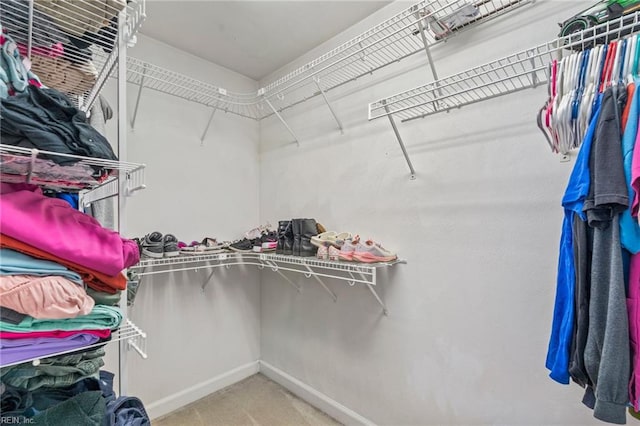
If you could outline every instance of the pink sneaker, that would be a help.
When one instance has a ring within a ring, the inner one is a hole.
[[[380,244],[368,239],[365,243],[358,243],[352,255],[353,259],[354,260],[365,263],[388,262],[396,260],[398,255],[384,248]]]
[[[354,260],[353,256],[357,246],[360,240],[358,234],[352,239],[346,239],[342,245],[338,254],[338,258],[341,260],[352,261]]]
[[[323,260],[327,260],[329,256],[328,255],[328,247],[323,245],[319,247],[318,248],[316,256],[319,259]]]

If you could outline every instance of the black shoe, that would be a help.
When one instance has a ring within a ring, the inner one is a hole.
[[[243,239],[233,243],[229,245],[229,249],[230,249],[236,252],[253,252],[254,240],[248,240],[250,239],[243,238]]]
[[[300,245],[299,256],[308,257],[315,256],[317,251],[317,247],[311,244],[311,237],[317,235],[317,228],[315,219],[300,219]]]
[[[301,229],[301,223],[302,219],[292,219],[293,244],[293,256],[300,256]]]
[[[286,231],[290,225],[291,221],[278,221],[277,241],[276,254],[284,254],[285,248]]]
[[[294,238],[292,221],[287,221],[287,226],[285,230],[284,238],[284,242],[283,255],[293,255]]]

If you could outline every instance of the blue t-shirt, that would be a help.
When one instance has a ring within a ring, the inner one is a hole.
[[[545,366],[550,370],[550,377],[557,382],[564,384],[569,384],[569,362],[570,350],[573,333],[575,303],[574,299],[575,289],[575,272],[572,229],[575,212],[582,220],[586,220],[586,216],[583,211],[584,202],[589,192],[590,176],[589,161],[592,143],[599,117],[602,93],[595,98],[594,111],[588,130],[585,135],[565,192],[562,202],[564,209],[564,217],[560,242],[556,295],[551,333]]]

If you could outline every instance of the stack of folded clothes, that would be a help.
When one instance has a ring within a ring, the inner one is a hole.
[[[54,419],[79,417],[87,420],[83,424],[128,424],[107,421],[119,418],[142,419],[140,424],[150,424],[140,401],[134,398],[115,399],[110,382],[105,388],[102,372],[104,349],[102,344],[110,341],[112,332],[120,327],[123,317],[114,304],[118,302],[120,292],[126,288],[126,277],[121,271],[139,262],[139,250],[136,242],[122,238],[117,232],[103,227],[93,218],[76,210],[65,200],[45,196],[39,188],[33,185],[1,183],[0,188],[0,383],[1,417],[10,416],[14,421],[17,416],[33,419],[36,424],[56,424]],[[37,358],[39,363],[25,362]]]

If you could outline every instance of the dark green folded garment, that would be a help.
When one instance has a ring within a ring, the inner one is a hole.
[[[101,305],[116,306],[120,301],[121,295],[121,291],[119,290],[114,294],[112,294],[95,290],[90,287],[86,289],[87,296],[88,295],[95,300],[96,305],[100,304]]]
[[[81,393],[34,416],[32,424],[43,426],[58,426],[62,425],[69,426],[102,426],[106,412],[106,403],[102,395],[101,391],[90,391]]]

